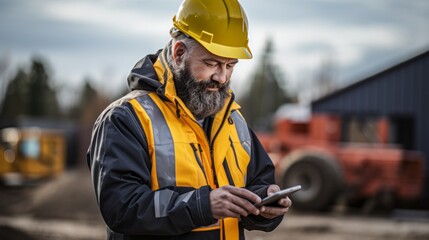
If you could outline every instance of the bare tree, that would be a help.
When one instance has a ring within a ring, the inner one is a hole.
[[[336,89],[337,89],[337,85],[335,79],[335,64],[333,59],[330,56],[326,56],[321,62],[320,67],[316,74],[316,75],[313,80],[314,84],[312,85],[314,86],[313,93],[313,99],[316,99],[324,96],[332,92]]]

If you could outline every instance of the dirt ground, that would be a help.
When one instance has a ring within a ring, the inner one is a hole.
[[[97,240],[106,238],[105,227],[97,208],[87,169],[67,172],[55,180],[35,186],[9,187],[0,187],[0,240],[6,240]],[[385,240],[389,239],[408,240],[429,240],[429,213],[420,211],[394,211],[380,215],[368,215],[357,212],[350,212],[346,211],[325,213],[301,213],[293,210],[287,214],[279,227],[271,233],[266,233],[254,231],[245,233],[248,240],[273,240],[277,239],[300,240],[314,239],[323,240]]]

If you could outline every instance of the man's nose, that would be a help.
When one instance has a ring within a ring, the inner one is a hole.
[[[222,84],[226,82],[227,80],[227,72],[225,68],[223,67],[219,67],[213,75],[212,78],[213,81],[216,81]]]

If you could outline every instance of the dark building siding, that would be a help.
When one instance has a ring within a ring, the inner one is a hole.
[[[428,90],[429,72],[429,53],[426,51],[425,58],[421,57],[412,61],[406,62],[389,69],[357,83],[335,93],[316,101],[312,105],[313,112],[319,112],[360,113],[375,112],[384,114],[393,113],[416,113],[422,106],[424,99],[429,99],[425,94]]]
[[[421,151],[425,154],[425,170],[426,182],[425,195],[429,197],[429,89],[429,51],[426,52],[372,76],[334,93],[318,100],[312,103],[312,112],[325,112],[338,114],[345,117],[355,116],[364,117],[386,117],[390,119],[405,118],[411,120],[414,131],[411,135],[413,138],[413,149]]]

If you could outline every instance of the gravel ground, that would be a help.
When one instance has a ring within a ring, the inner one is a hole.
[[[0,240],[96,240],[105,239],[105,226],[99,214],[89,177],[89,173],[87,169],[76,171],[67,172],[54,181],[48,182],[38,186],[10,187],[0,187]],[[409,240],[429,240],[429,217],[402,219],[389,214],[381,216],[367,215],[356,213],[340,213],[312,214],[296,212],[292,210],[285,218],[279,227],[271,233],[266,233],[254,231],[245,233],[248,240],[272,240],[277,239],[300,240],[314,239],[323,240]],[[422,216],[428,216],[427,211]]]
[[[247,235],[249,240],[275,240],[279,239],[298,240],[318,239],[319,240],[386,240],[429,240],[429,221],[401,221],[390,218],[383,217],[345,216],[340,216],[333,214],[324,214],[326,215],[290,213],[292,214],[286,217],[278,228],[271,233],[251,232]]]

